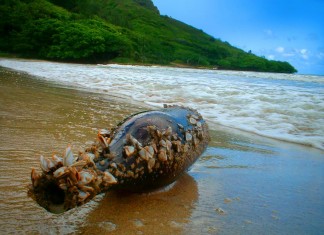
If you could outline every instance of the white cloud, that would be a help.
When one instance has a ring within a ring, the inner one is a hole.
[[[270,60],[274,60],[275,58],[275,56],[271,54],[272,55],[268,55],[267,58]]]
[[[309,53],[307,49],[303,49],[299,50],[300,55],[303,59],[308,60],[309,58]]]
[[[284,47],[277,47],[275,50],[279,53],[283,53],[285,49]]]
[[[304,55],[307,54],[308,50],[307,52],[307,49],[302,49],[301,48],[300,53]]]
[[[304,60],[308,60],[310,57],[310,52],[309,50],[305,48],[299,49],[286,48],[282,46],[277,46],[279,47],[275,48],[276,56],[279,57],[285,57],[285,58],[289,57],[293,57],[297,56],[303,58]]]

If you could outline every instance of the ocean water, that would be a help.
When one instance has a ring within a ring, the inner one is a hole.
[[[164,104],[176,104],[188,106],[195,108],[209,121],[211,129],[215,125],[221,125],[272,138],[324,149],[324,76],[282,74],[268,73],[245,72],[174,68],[154,66],[136,66],[111,64],[107,65],[87,65],[25,60],[1,59],[0,66],[22,71],[34,76],[66,86],[89,91],[138,102],[155,107],[160,107]]]

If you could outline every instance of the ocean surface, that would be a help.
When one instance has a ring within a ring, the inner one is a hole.
[[[98,93],[103,93],[107,95],[145,104],[156,107],[160,107],[164,104],[179,104],[196,108],[209,122],[212,129],[214,125],[221,125],[272,138],[307,145],[324,150],[324,76],[246,72],[188,69],[153,66],[136,66],[111,64],[107,65],[86,65],[25,60],[1,59],[0,66],[22,71],[34,76],[66,86]]]

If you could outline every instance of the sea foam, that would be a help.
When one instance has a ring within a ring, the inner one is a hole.
[[[86,65],[23,60],[1,59],[0,66],[22,71],[59,84],[79,89],[86,89],[90,91],[104,93],[108,95],[132,100],[160,108],[164,103],[184,105],[198,109],[207,120],[212,128],[216,125],[222,125],[254,133],[259,135],[312,146],[324,150],[324,76],[318,76],[248,72],[173,68],[169,67],[120,65],[113,64],[107,65]]]

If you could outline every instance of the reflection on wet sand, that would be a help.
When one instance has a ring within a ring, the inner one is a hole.
[[[189,174],[185,174],[169,188],[154,192],[138,194],[130,194],[119,192],[108,192],[105,197],[93,211],[86,217],[85,226],[79,231],[85,234],[93,233],[96,234],[117,234],[178,234],[182,233],[185,226],[190,220],[191,214],[195,204],[198,199],[198,192],[197,183]]]

